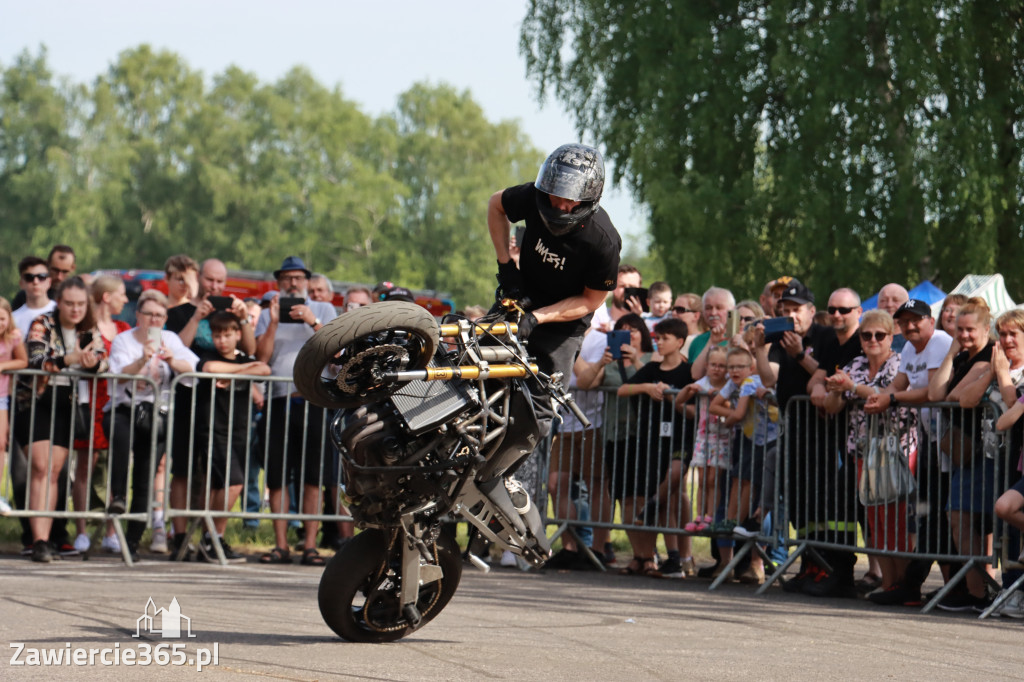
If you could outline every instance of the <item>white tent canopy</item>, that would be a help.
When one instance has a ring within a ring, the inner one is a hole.
[[[961,294],[971,297],[979,297],[986,301],[994,317],[1016,306],[1006,290],[1004,279],[1001,274],[985,275],[976,275],[972,274],[964,277],[957,286],[947,293],[952,294]],[[933,315],[938,317],[941,307],[942,301],[933,304]]]

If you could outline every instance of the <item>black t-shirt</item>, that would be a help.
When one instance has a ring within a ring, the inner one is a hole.
[[[198,307],[188,302],[171,308],[167,312],[168,317],[165,328],[169,331],[179,334],[190,321]],[[212,352],[216,355],[216,350],[213,344],[211,331],[208,318],[200,321],[197,327],[196,333],[190,348],[196,355],[202,357],[204,353]]]
[[[991,362],[993,344],[990,340],[986,346],[971,358],[966,350],[958,352],[952,360],[952,368],[947,391],[952,391],[967,375],[975,364],[982,362]],[[960,427],[968,431],[967,437],[973,439],[981,436],[980,422],[982,415],[982,410],[978,408],[951,410],[951,422],[953,426]]]
[[[204,415],[209,415],[209,400],[212,392],[214,399],[214,408],[213,417],[214,431],[219,433],[226,432],[230,429],[236,432],[244,432],[251,402],[250,398],[251,382],[247,380],[232,381],[229,388],[213,388],[213,379],[203,379],[196,382],[197,400],[197,410]],[[238,351],[233,359],[224,358],[217,351],[205,351],[200,353],[196,368],[196,372],[207,372],[206,365],[211,362],[224,362],[241,365],[253,362],[254,358]],[[232,391],[234,394],[232,411]]]
[[[776,392],[780,408],[784,408],[790,397],[808,395],[807,384],[811,376],[802,366],[799,361],[785,352],[780,340],[772,343],[769,349],[769,361],[779,365]],[[802,346],[805,352],[812,355],[821,364],[820,350],[838,345],[834,329],[814,323],[802,339]]]
[[[666,457],[683,449],[683,416],[674,409],[675,395],[668,395],[660,402],[644,396],[632,396],[634,412],[637,416],[636,431],[641,443],[658,442],[661,456]],[[657,383],[662,382],[674,389],[681,389],[693,382],[690,364],[683,362],[675,368],[667,371],[663,370],[658,362],[649,362],[639,369],[626,383],[631,384]]]
[[[837,370],[846,366],[862,353],[862,347],[859,333],[855,333],[844,343],[840,343],[837,336],[833,336],[833,340],[829,342],[813,356],[819,361],[819,368],[826,370],[826,376],[833,376]]]
[[[584,226],[563,237],[555,237],[545,228],[536,204],[539,191],[530,183],[504,189],[501,200],[507,217],[513,224],[524,220],[526,227],[520,247],[521,252],[519,265],[524,283],[525,292],[535,307],[543,307],[583,293],[584,288],[611,292],[617,284],[621,239],[605,210],[599,208]],[[589,325],[591,314],[579,320],[544,325],[562,330],[569,334],[581,331]]]

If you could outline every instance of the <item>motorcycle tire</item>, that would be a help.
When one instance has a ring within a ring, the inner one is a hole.
[[[389,370],[414,370],[426,368],[438,345],[439,331],[436,321],[427,310],[416,304],[395,301],[378,303],[346,312],[325,325],[312,336],[299,351],[293,367],[294,382],[300,394],[314,405],[328,409],[350,408],[383,399],[396,390],[396,385],[377,381],[372,374],[383,368]],[[323,372],[328,365],[337,365],[340,360],[346,377],[324,379]],[[345,386],[344,390],[339,383],[339,379]]]
[[[457,589],[461,576],[462,564],[458,546],[453,547],[450,540],[439,539],[436,545],[438,562],[443,572],[441,580],[421,585],[417,605],[420,609],[422,619],[414,626],[408,623],[401,612],[399,600],[400,584],[387,574],[388,544],[384,531],[370,528],[360,533],[342,547],[326,566],[321,578],[318,594],[319,608],[324,621],[337,635],[350,642],[377,643],[396,641],[420,628],[434,618],[449,602]],[[370,594],[375,594],[373,604],[367,601]],[[361,594],[364,600],[362,604],[356,604]],[[374,591],[383,584],[385,591]]]

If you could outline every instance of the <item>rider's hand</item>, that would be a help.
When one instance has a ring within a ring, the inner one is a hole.
[[[498,262],[498,270],[497,277],[503,297],[518,299],[523,296],[523,282],[521,273],[514,260],[510,259],[504,263]]]
[[[518,323],[518,336],[521,341],[526,341],[538,323],[536,316],[531,312],[526,312],[521,318]]]

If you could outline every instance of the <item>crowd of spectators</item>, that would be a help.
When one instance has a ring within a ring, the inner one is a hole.
[[[1018,460],[997,463],[986,445],[997,430],[1009,433],[1009,452],[1020,453],[1024,386],[1024,313],[1013,309],[993,320],[984,301],[950,295],[938,315],[895,282],[880,288],[877,309],[864,313],[856,290],[837,288],[819,312],[813,291],[792,276],[767,282],[757,300],[740,301],[725,287],[675,295],[664,281],[643,289],[639,270],[622,264],[608,307],[598,309],[571,378],[592,426],[565,419],[542,466],[557,518],[580,519],[547,566],[560,570],[619,564],[607,528],[617,517],[626,527],[632,555],[619,572],[651,577],[707,577],[761,584],[786,554],[756,541],[791,534],[823,543],[817,554],[801,554],[799,569],[782,587],[816,596],[866,596],[875,603],[917,605],[932,562],[925,555],[986,556],[998,519],[1024,529],[1024,491]],[[0,368],[44,370],[0,381],[0,454],[11,453],[12,506],[41,512],[89,508],[96,488],[109,483],[106,507],[113,519],[127,513],[126,554],[137,560],[146,527],[153,528],[148,553],[169,553],[172,559],[245,559],[224,540],[225,515],[194,545],[187,540],[188,516],[173,514],[173,529],[165,529],[162,508],[271,511],[275,546],[258,561],[290,564],[289,526],[297,526],[301,564],[321,566],[316,515],[342,513],[337,453],[326,434],[327,412],[305,401],[292,384],[259,378],[291,375],[298,350],[325,322],[380,298],[383,292],[357,287],[346,292],[344,309],[334,309],[332,283],[290,255],[274,273],[278,289],[257,300],[223,296],[228,271],[221,261],[176,255],[166,262],[167,296],[149,289],[136,301],[134,328],[118,318],[129,298],[119,277],[77,277],[73,249],[60,245],[46,259],[25,256],[19,264],[20,289],[12,304],[0,299]],[[893,434],[919,485],[916,496],[867,507],[857,498],[866,447],[878,433]],[[25,553],[41,563],[91,548],[84,519],[77,519],[73,542],[65,524],[44,513],[23,519]],[[993,598],[986,588],[994,569],[974,566],[938,606],[951,610],[983,609]],[[336,548],[352,535],[352,525],[328,523],[320,535],[320,547]],[[698,568],[691,549],[693,535],[710,535],[714,564]],[[866,574],[855,577],[857,530],[873,553]],[[756,545],[734,573],[722,576],[738,542]],[[108,372],[136,376],[134,381],[73,380],[69,374]],[[981,400],[995,402],[1004,414],[995,428],[982,418]],[[100,548],[122,552],[113,523],[107,523]],[[1024,619],[1024,598],[1014,593],[1001,610]],[[97,459],[109,451],[108,481],[94,481]],[[196,371],[221,375],[217,380],[173,380]],[[939,400],[960,406],[947,412],[917,405]],[[789,489],[783,518],[775,518],[781,489]],[[948,581],[960,567],[946,559],[939,566]],[[412,300],[408,291],[388,284],[390,298]],[[658,560],[657,535],[650,527],[662,528],[665,556]],[[1001,573],[1006,586],[1018,575],[1013,563]],[[169,439],[168,405],[180,416]],[[168,461],[169,500],[161,496]]]

